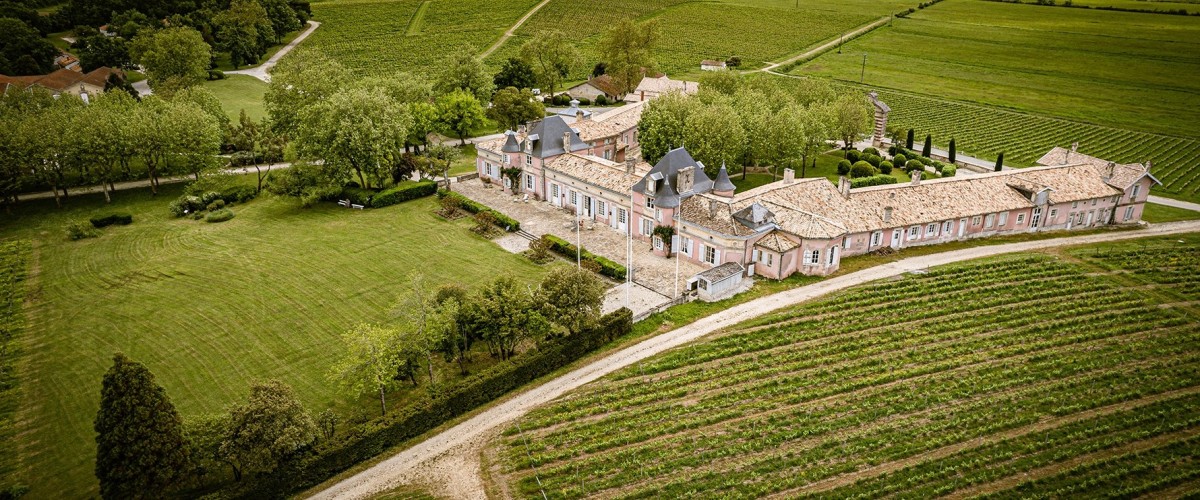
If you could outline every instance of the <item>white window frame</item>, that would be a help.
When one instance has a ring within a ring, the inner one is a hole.
[[[526,189],[529,190],[533,190],[534,188],[534,176],[531,174],[526,174]]]
[[[680,251],[686,255],[690,257],[692,256],[691,247],[691,239],[685,236],[680,236],[680,244],[681,246]]]
[[[703,261],[709,264],[716,265],[716,250],[714,247],[707,245],[703,245]]]
[[[837,247],[833,247],[828,250],[827,255],[827,266],[832,266],[835,262],[836,257],[837,253]]]
[[[654,197],[650,196],[648,196],[647,195],[645,204],[646,208],[650,209],[654,209],[655,207],[655,202]]]
[[[1130,193],[1130,197],[1131,201],[1135,201],[1140,191],[1140,184],[1137,184],[1133,185]]]
[[[842,243],[842,248],[845,249],[849,249],[852,243],[852,239],[848,236],[845,236]]]
[[[1017,213],[1016,224],[1019,225],[1023,225],[1025,221],[1025,214],[1023,213],[1019,213],[1018,215]]]
[[[648,218],[643,217],[641,220],[641,230],[643,236],[651,236],[653,232],[654,221]]]
[[[1006,225],[1008,221],[1008,217],[1009,213],[1006,212],[999,213],[997,225],[998,227],[1002,227]]]
[[[526,155],[525,158],[526,161],[525,162],[526,166],[532,166],[532,156],[530,155]]]
[[[603,199],[596,199],[597,207],[597,213],[603,218],[607,219],[608,215],[606,203]]]
[[[869,246],[873,248],[882,244],[882,238],[883,234],[882,231],[876,231],[872,233]]]
[[[938,224],[934,223],[931,223],[926,226],[926,232],[925,237],[937,236]]]
[[[819,265],[820,261],[820,249],[813,249],[805,252],[806,259],[805,260],[806,265]]]
[[[662,210],[658,208],[654,208],[654,218],[656,222],[661,223],[662,223]]]
[[[990,229],[995,225],[995,214],[987,214],[985,217],[985,226],[983,227]]]
[[[1048,219],[1052,221],[1057,217],[1058,210],[1056,209],[1051,209],[1049,213]]]
[[[1133,218],[1134,206],[1130,206],[1126,208],[1126,209],[1123,220],[1127,221],[1132,219]]]
[[[627,216],[627,212],[623,207],[618,209],[617,214],[618,224],[624,224],[628,221],[626,220]]]
[[[921,230],[920,226],[914,226],[908,229],[908,235],[907,240],[913,240],[918,238],[920,234],[920,230]]]
[[[572,206],[578,206],[578,192],[574,190],[569,190],[569,201]]]

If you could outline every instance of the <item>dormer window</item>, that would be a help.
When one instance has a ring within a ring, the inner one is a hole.
[[[532,148],[532,141],[528,139],[525,143],[525,151],[527,154],[531,154]]]

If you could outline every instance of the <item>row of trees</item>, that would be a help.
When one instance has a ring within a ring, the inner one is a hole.
[[[828,148],[831,139],[838,139],[849,145],[871,128],[871,105],[865,96],[853,91],[839,91],[826,82],[816,79],[804,79],[786,87],[773,80],[743,77],[733,72],[711,72],[702,77],[699,93],[689,96],[674,92],[651,101],[646,107],[639,125],[639,138],[644,158],[652,164],[672,149],[685,145],[694,158],[705,164],[708,175],[713,176],[723,163],[731,173],[743,171],[743,166],[799,167],[802,176],[808,164],[815,165],[817,156]]]
[[[467,374],[473,346],[482,342],[493,359],[508,360],[529,343],[580,332],[595,325],[598,319],[605,287],[594,274],[583,269],[563,267],[549,273],[537,288],[528,287],[507,276],[500,277],[472,291],[457,285],[445,285],[435,288],[419,275],[412,276],[408,291],[397,301],[392,322],[355,325],[342,336],[348,350],[330,372],[330,377],[353,395],[378,395],[381,413],[387,412],[387,393],[404,380],[416,386],[422,371],[426,372],[429,390],[436,390],[439,384],[434,362],[435,356],[457,365],[462,375]]]
[[[149,177],[152,191],[156,193],[159,178],[164,175],[185,173],[196,175],[217,165],[217,156],[228,128],[228,119],[214,95],[199,87],[177,93],[172,99],[150,97],[139,101],[124,92],[111,92],[92,97],[89,105],[71,94],[55,98],[43,91],[9,93],[0,100],[0,148],[0,197],[8,211],[20,192],[44,188],[52,190],[59,207],[71,186],[102,184],[107,202],[115,181]]]
[[[159,498],[180,487],[202,480],[219,468],[227,466],[238,481],[245,472],[269,471],[306,448],[318,438],[318,422],[329,423],[332,419],[331,413],[323,413],[315,418],[306,411],[289,385],[271,380],[252,384],[247,401],[232,406],[222,414],[201,417],[184,422],[165,390],[146,366],[118,352],[102,381],[100,408],[94,421],[97,449],[95,474],[99,481],[101,496],[106,499]]]

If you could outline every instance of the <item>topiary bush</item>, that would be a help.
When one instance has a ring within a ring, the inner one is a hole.
[[[850,161],[843,159],[838,162],[837,167],[837,171],[838,175],[848,175],[851,169],[852,165]]]
[[[899,181],[894,176],[886,175],[875,175],[873,176],[851,179],[851,188],[857,188],[890,184],[895,184]]]
[[[99,231],[89,222],[73,221],[66,224],[65,229],[66,235],[69,240],[74,241],[89,238],[93,238],[99,236]]]
[[[895,154],[893,158],[893,165],[903,165],[909,160],[905,155],[901,153],[902,154]]]
[[[924,164],[918,160],[914,159],[907,161],[904,168],[907,172],[911,172],[924,169]]]
[[[883,160],[880,156],[872,154],[863,154],[863,160],[869,163],[874,167],[878,167]]]
[[[205,222],[212,223],[224,222],[234,218],[234,212],[227,208],[223,208],[211,212],[206,216],[204,218]]]
[[[874,147],[868,147],[864,149],[863,148],[862,153],[865,155],[879,155],[879,151]]]
[[[585,97],[582,97],[578,99],[580,107],[581,106],[587,106],[592,104],[591,100]]]
[[[862,159],[862,154],[858,151],[853,149],[849,149],[851,150],[846,151],[844,156],[846,160],[850,162],[851,164],[856,163]]]
[[[91,217],[90,222],[93,227],[98,229],[112,225],[128,225],[133,222],[133,218],[131,214],[125,213],[115,213],[102,216]]]
[[[894,166],[892,162],[886,160],[881,162],[878,166],[880,173],[886,175],[890,174],[893,170]]]
[[[206,210],[210,211],[210,212],[218,210],[225,208],[225,200],[219,198],[214,201],[206,206]]]
[[[372,208],[380,208],[401,203],[415,199],[432,195],[437,192],[437,182],[427,180],[415,183],[406,183],[380,192],[374,195],[371,201]]]
[[[946,165],[940,173],[942,177],[952,177],[956,174],[957,168],[955,165]]]
[[[598,95],[595,100],[595,104],[603,106],[604,105],[608,105],[609,103],[607,96],[603,95]]]
[[[855,163],[850,170],[850,178],[860,178],[875,175],[875,168],[869,163],[865,161],[860,161]]]
[[[353,204],[368,206],[372,206],[372,199],[377,193],[373,190],[356,187],[349,187],[349,186],[342,189],[339,195],[339,198],[348,200]]]

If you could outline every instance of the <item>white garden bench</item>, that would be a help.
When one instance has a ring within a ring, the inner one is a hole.
[[[341,206],[349,208],[351,204],[350,200],[340,200],[336,203]]]
[[[365,208],[364,205],[356,204],[352,204],[350,208],[362,210]]]

